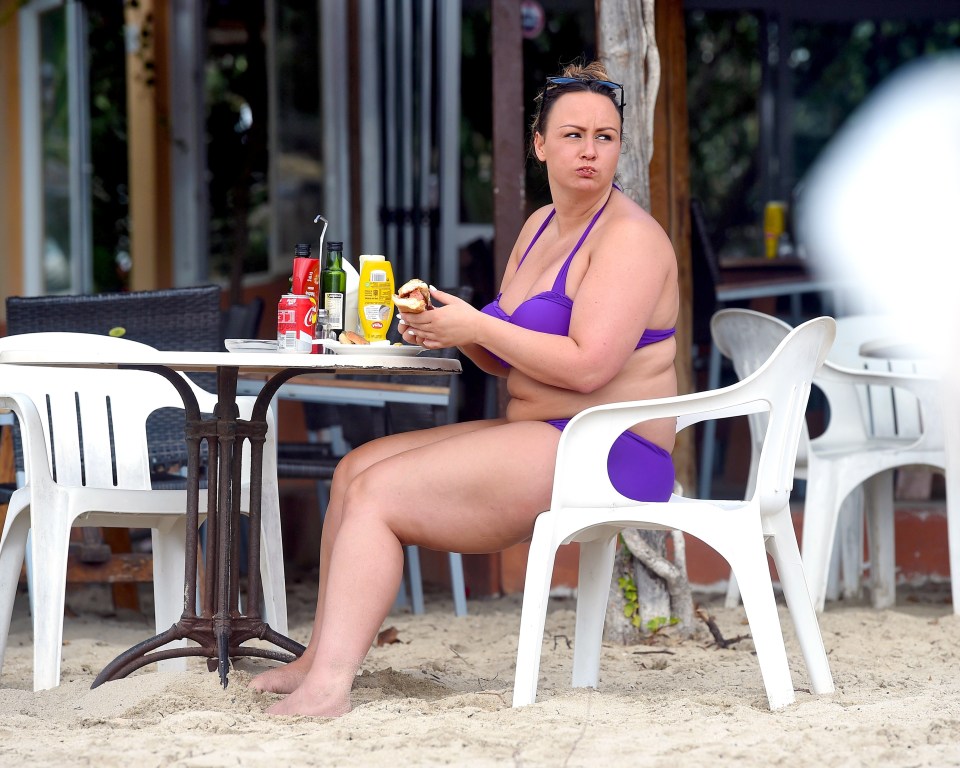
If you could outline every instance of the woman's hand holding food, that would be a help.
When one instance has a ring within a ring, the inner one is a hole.
[[[441,306],[437,306],[428,301],[423,308],[408,311],[406,302],[395,302],[399,311],[400,322],[398,328],[404,341],[408,343],[421,345],[427,348],[434,349],[459,346],[471,342],[473,337],[473,325],[479,312],[469,304],[458,297],[430,287],[428,295],[430,299],[435,299]],[[398,292],[398,297],[402,298],[404,293]],[[421,281],[411,281],[407,285]]]

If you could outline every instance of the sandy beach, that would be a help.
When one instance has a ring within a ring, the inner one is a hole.
[[[337,720],[267,717],[261,711],[278,697],[248,690],[248,679],[270,662],[240,659],[225,691],[203,661],[192,660],[187,674],[159,674],[150,666],[122,680],[89,689],[96,672],[119,652],[152,634],[152,618],[133,612],[114,614],[103,588],[91,587],[69,592],[60,687],[33,693],[31,632],[25,594],[18,601],[0,684],[0,765],[193,766],[278,765],[304,766],[499,765],[533,766],[708,765],[937,766],[960,765],[960,618],[952,615],[948,588],[936,586],[902,592],[896,609],[877,612],[864,604],[830,605],[820,621],[838,692],[829,696],[812,696],[790,627],[785,632],[798,694],[796,704],[772,713],[768,708],[751,641],[723,650],[713,647],[705,624],[690,641],[666,634],[649,646],[604,647],[600,690],[569,688],[574,600],[554,598],[547,622],[537,704],[517,710],[510,707],[520,607],[519,596],[469,602],[470,616],[456,619],[445,595],[429,596],[426,615],[397,611],[384,626],[396,627],[397,642],[372,648],[353,690],[354,711]],[[306,643],[315,595],[310,576],[290,588],[291,636]],[[698,597],[727,639],[748,632],[742,610],[724,610],[719,596]]]

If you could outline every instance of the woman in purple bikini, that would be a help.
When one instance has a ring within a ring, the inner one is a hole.
[[[654,219],[613,184],[622,145],[622,87],[610,81],[601,64],[571,65],[544,85],[532,127],[532,150],[547,171],[553,205],[538,210],[526,222],[512,251],[497,299],[480,312],[454,296],[432,290],[440,308],[419,314],[402,313],[400,328],[407,340],[434,349],[456,346],[485,372],[505,378],[510,397],[505,418],[461,423],[389,436],[360,446],[342,460],[335,473],[322,536],[317,610],[309,646],[301,658],[258,675],[250,685],[262,690],[290,694],[267,710],[272,713],[335,716],[349,711],[353,679],[393,603],[402,578],[403,545],[414,544],[441,551],[484,553],[501,550],[531,537],[535,519],[550,503],[557,446],[563,427],[576,412],[598,404],[677,395],[674,330],[679,308],[676,258],[671,243]],[[667,499],[673,487],[674,422],[646,422],[620,436],[607,461],[613,485],[628,498],[655,501]]]

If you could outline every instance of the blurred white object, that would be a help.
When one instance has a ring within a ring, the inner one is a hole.
[[[879,87],[866,103],[857,110],[829,144],[805,180],[801,204],[797,212],[799,229],[815,268],[863,286],[863,309],[901,315],[909,326],[902,329],[908,336],[912,330],[931,342],[932,348],[944,348],[957,322],[956,285],[952,279],[960,253],[960,240],[957,236],[957,217],[960,210],[960,53],[925,58],[902,68]]]
[[[960,324],[960,303],[956,298],[957,261],[960,256],[957,219],[960,203],[960,52],[927,57],[904,67],[888,79],[854,115],[830,143],[805,181],[802,202],[797,211],[798,230],[815,268],[862,285],[862,311],[896,314],[901,336],[936,352],[943,370],[942,389],[943,427],[947,452],[946,485],[948,505],[960,504],[960,358],[955,341]],[[947,525],[951,561],[960,563],[960,525]],[[952,594],[960,595],[960,569],[951,569]]]

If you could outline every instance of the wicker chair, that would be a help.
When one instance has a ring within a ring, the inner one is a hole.
[[[158,349],[177,349],[193,351],[224,351],[221,334],[225,321],[220,309],[221,289],[215,285],[146,291],[84,295],[12,296],[6,299],[7,333],[11,335],[35,332],[73,332],[117,336],[147,344]],[[184,413],[179,409],[164,408],[156,411],[149,418],[147,427],[152,486],[156,489],[175,490],[186,488],[185,479],[176,468],[185,466]],[[101,563],[111,559],[111,548],[105,544],[100,529],[85,528],[79,554],[81,562]],[[135,608],[137,603],[136,591],[122,584],[115,584],[114,597],[119,604]],[[214,374],[190,374],[189,378],[205,390],[215,392]],[[22,468],[19,439],[14,425],[17,468]],[[125,532],[119,544],[125,550],[129,546]]]
[[[236,338],[256,338],[259,330],[260,323],[264,308],[264,301],[259,297],[254,297],[246,304],[234,304],[221,311],[221,319],[220,336],[221,340]]]
[[[211,285],[148,291],[70,296],[7,297],[6,301],[7,331],[10,335],[45,331],[56,332],[63,331],[118,336],[140,342],[158,349],[178,349],[186,351],[224,351],[221,333],[220,287]],[[181,410],[162,409],[152,415],[148,424],[148,437],[154,487],[172,489],[185,487],[181,478],[166,473],[166,467],[185,464],[184,416]],[[191,374],[189,378],[208,391],[216,391],[214,374]]]

